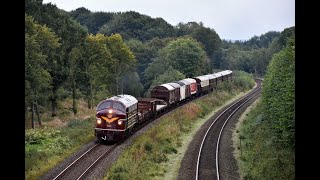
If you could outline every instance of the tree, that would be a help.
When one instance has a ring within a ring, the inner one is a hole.
[[[101,34],[95,35],[89,35],[86,39],[81,51],[82,52],[82,56],[80,64],[81,72],[80,70],[81,82],[82,86],[80,87],[85,91],[88,107],[90,110],[92,107],[94,92],[94,90],[98,88],[101,82],[105,83],[105,86],[112,84],[107,80],[112,78],[112,74],[111,72],[113,67],[115,67],[116,62],[112,58],[111,51],[107,48],[106,43],[108,40],[108,38]]]
[[[74,115],[77,114],[76,94],[77,84],[78,83],[76,83],[79,76],[79,68],[80,60],[82,59],[82,55],[80,47],[74,47],[70,53],[70,58],[69,75],[69,81],[71,81],[72,97],[73,103],[72,108],[72,112],[73,110]]]
[[[155,37],[161,38],[170,37],[174,36],[174,27],[169,24],[161,18],[152,18],[146,15],[142,15],[138,13],[133,11],[121,13],[116,13],[111,21],[102,26],[98,32],[109,36],[116,33],[120,34],[126,40],[133,39],[137,39],[143,42],[150,40]]]
[[[134,54],[137,61],[137,68],[136,70],[138,74],[140,80],[140,78],[142,78],[141,81],[142,83],[146,83],[145,82],[143,74],[144,70],[146,69],[152,58],[154,58],[155,53],[153,53],[150,46],[148,46],[140,41],[135,39],[130,39],[130,40],[126,42],[126,44]]]
[[[286,46],[289,39],[295,38],[295,26],[289,28],[287,28],[282,31],[280,36],[279,39],[279,43],[281,47],[281,48]]]
[[[191,77],[203,74],[209,72],[209,64],[208,60],[205,55],[205,51],[201,47],[201,46],[197,41],[192,38],[184,37],[186,38],[179,38],[175,41],[171,41],[164,49],[160,50],[158,55],[148,67],[145,72],[146,79],[149,81],[162,74],[171,66],[175,69],[188,76]]]
[[[92,12],[89,10],[83,7],[80,7],[75,10],[71,11],[72,12],[68,13],[72,18],[78,22],[83,26],[87,28],[89,33],[96,34],[102,26],[112,20],[114,13],[104,12]]]
[[[201,21],[199,24],[195,22],[189,22],[185,24],[181,23],[180,23],[176,26],[177,32],[177,36],[183,36],[188,35],[195,39],[203,45],[205,52],[206,50],[207,55],[210,59],[212,67],[215,63],[215,58],[219,57],[218,54],[220,53],[219,51],[221,47],[221,40],[219,36],[215,31],[215,30],[210,28],[204,27],[203,23]],[[217,61],[219,61],[218,58]]]
[[[106,44],[112,55],[112,59],[116,61],[116,65],[114,70],[113,73],[115,81],[114,87],[116,87],[116,91],[113,91],[115,95],[120,93],[119,88],[119,79],[124,73],[131,72],[135,71],[136,67],[136,62],[137,64],[135,57],[133,53],[129,48],[124,42],[121,35],[119,34],[114,34],[108,38],[108,40]]]
[[[140,97],[142,92],[143,92],[143,86],[140,81],[140,78],[137,72],[133,72],[129,71],[129,72],[124,73],[121,78],[122,83],[121,85],[122,93],[125,94],[129,94],[135,97]]]
[[[150,93],[153,88],[158,85],[171,82],[173,81],[180,80],[186,78],[184,74],[183,74],[179,71],[175,69],[171,66],[169,66],[167,70],[162,74],[156,77],[152,82],[149,89],[148,90],[145,94],[146,97],[150,97]]]
[[[44,99],[45,95],[45,91],[51,88],[51,84],[52,78],[49,73],[47,65],[49,52],[54,50],[60,46],[59,39],[51,29],[46,26],[43,26],[34,21],[34,20],[31,16],[25,15],[25,82],[26,84],[25,89],[26,97],[25,95],[26,110],[29,103],[31,104],[32,116],[32,128],[34,128],[34,109],[36,108],[39,123],[41,126],[41,122],[38,109],[38,105],[39,99]]]
[[[55,32],[55,33],[60,39],[61,46],[54,51],[51,51],[48,56],[48,71],[52,78],[52,82],[51,86],[52,88],[52,92],[50,96],[48,95],[51,102],[52,112],[52,116],[57,116],[57,102],[59,98],[58,93],[58,89],[64,85],[68,78],[69,68],[70,62],[69,62],[72,49],[75,47],[79,46],[84,42],[87,32],[81,25],[72,19],[67,14],[60,10],[54,5],[50,3],[46,4],[42,4],[42,0],[26,0],[25,5],[25,10],[28,15],[32,15],[36,21],[40,24],[45,24]]]
[[[276,38],[280,36],[280,33],[275,31],[270,31],[266,33],[259,36],[256,35],[251,38],[248,41],[244,41],[243,43],[241,43],[244,50],[249,50],[263,48],[267,48],[274,38]]]
[[[294,139],[295,135],[295,43],[292,37],[288,42],[286,48],[275,54],[270,63],[266,74],[265,79],[263,84],[262,99],[264,110],[263,116],[265,120],[270,126],[278,142],[293,148],[295,147],[295,143]]]
[[[88,104],[88,108],[92,108],[93,100],[97,93],[101,94],[99,97],[104,96],[98,91],[102,91],[105,95],[105,97],[110,94],[117,94],[121,93],[119,87],[122,83],[119,81],[124,74],[135,70],[135,58],[133,54],[128,47],[124,43],[120,35],[116,34],[109,37],[105,36],[102,34],[98,34],[94,35],[90,35],[87,37],[83,47],[82,48],[82,55],[80,69],[81,67],[81,80],[82,84],[81,88],[85,93]]]

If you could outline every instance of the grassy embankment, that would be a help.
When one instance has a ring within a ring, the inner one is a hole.
[[[94,116],[94,110],[90,110],[85,107],[85,102],[81,101],[79,103],[78,115],[74,116],[68,107],[72,107],[71,99],[67,99],[59,104],[59,113],[57,117],[51,118],[49,112],[42,114],[41,118],[43,119],[42,126],[35,129],[27,129],[25,132],[25,179],[37,179],[58,163],[76,151],[84,144],[93,140],[94,138],[93,130],[95,121]],[[27,121],[30,122],[30,120],[27,116]]]
[[[105,179],[176,179],[182,159],[187,147],[193,136],[203,123],[226,103],[235,99],[237,95],[239,96],[253,87],[254,85],[253,79],[246,73],[239,72],[235,74],[235,79],[232,83],[219,85],[218,91],[214,92],[200,100],[198,100],[191,102],[185,106],[174,111],[169,115],[161,117],[160,123],[150,129],[135,139],[133,144],[124,151],[117,161],[110,169],[106,175]]]
[[[271,132],[269,132],[269,128],[267,128],[265,123],[261,119],[262,109],[260,100],[259,98],[250,109],[250,111],[246,111],[242,116],[233,134],[234,142],[236,142],[234,145],[236,150],[235,155],[238,161],[238,164],[240,168],[240,173],[241,179],[295,179],[295,154],[294,150],[285,148],[276,144],[272,140]],[[241,138],[241,144],[239,143]]]

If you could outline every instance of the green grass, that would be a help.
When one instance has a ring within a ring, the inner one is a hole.
[[[246,114],[244,119],[240,126],[236,131],[236,135],[237,143],[235,144],[236,148],[236,157],[239,163],[241,179],[295,179],[295,152],[290,148],[279,144],[274,142],[270,130],[267,126],[263,121],[261,117],[262,111],[261,102],[258,102],[256,106],[249,112],[244,113]],[[241,136],[241,146],[239,141]]]
[[[67,157],[71,154],[77,151],[83,144],[93,140],[94,138],[93,128],[94,126],[94,118],[89,118],[85,120],[72,120],[68,122],[67,126],[59,128],[52,128],[46,127],[35,129],[29,129],[25,131],[25,175],[26,179],[37,179],[50,169],[54,167],[58,163]]]
[[[242,92],[247,91],[249,86],[253,88],[253,83],[247,87],[244,87],[237,85],[235,80],[233,83],[220,85],[219,90],[199,100],[191,102],[185,106],[174,111],[169,115],[162,117],[159,124],[151,128],[143,134],[136,138],[131,146],[128,147],[106,173],[105,179],[176,179],[178,174],[181,162],[188,145],[198,128],[224,104]]]

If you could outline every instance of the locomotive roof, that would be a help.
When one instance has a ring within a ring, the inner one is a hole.
[[[189,82],[191,84],[192,83],[196,83],[196,80],[195,79],[187,78],[182,80]]]
[[[130,95],[125,94],[121,95],[114,96],[106,100],[113,100],[122,102],[126,107],[126,108],[138,103],[138,100],[134,97]]]
[[[181,86],[177,83],[172,82],[170,83],[166,83],[174,87],[175,88],[180,88]]]

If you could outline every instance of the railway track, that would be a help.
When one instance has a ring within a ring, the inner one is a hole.
[[[224,130],[225,126],[229,120],[237,111],[240,108],[259,95],[261,91],[261,80],[257,80],[257,87],[248,94],[229,106],[221,113],[215,119],[210,125],[202,139],[200,147],[198,151],[197,161],[195,175],[195,180],[212,179],[220,179],[219,166],[219,148],[221,136]]]
[[[117,145],[117,144],[110,145],[106,145],[98,143],[99,144],[95,144],[75,160],[73,161],[66,167],[61,170],[59,174],[52,178],[53,180],[66,179],[83,179],[85,176],[90,170],[90,169],[94,167],[97,162],[112,151]]]

